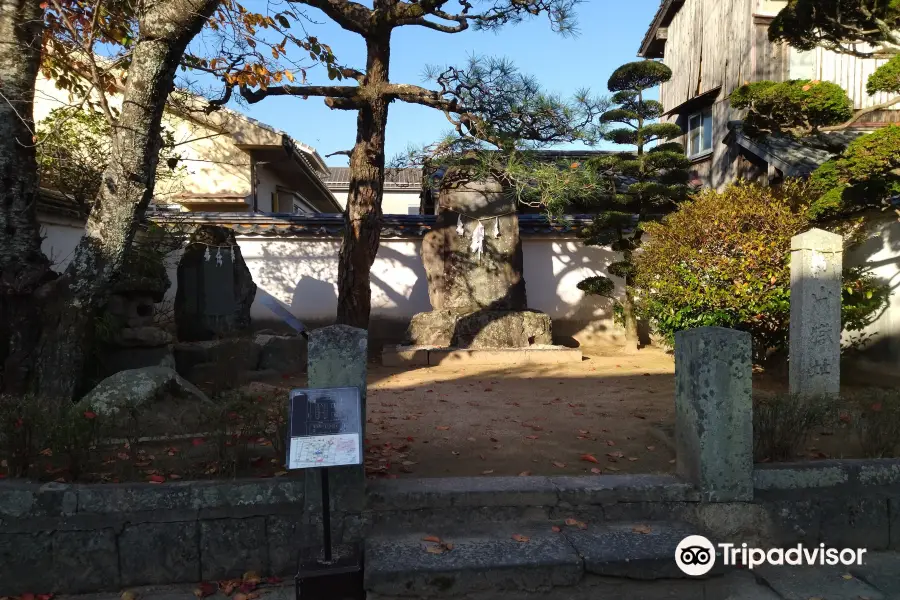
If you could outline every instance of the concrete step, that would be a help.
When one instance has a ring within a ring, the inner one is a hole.
[[[696,528],[685,523],[671,522],[588,524],[586,529],[553,522],[474,525],[467,529],[443,530],[374,534],[366,540],[365,588],[374,597],[408,597],[419,598],[468,596],[472,594],[517,592],[534,593],[579,585],[588,576],[633,581],[685,578],[674,562],[675,547],[684,537],[699,533]],[[428,537],[436,537],[452,548],[438,553],[427,551],[438,546],[435,542],[424,541]],[[691,580],[698,583],[702,595],[702,580]]]

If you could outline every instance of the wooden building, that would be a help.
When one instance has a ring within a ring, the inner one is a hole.
[[[774,17],[786,4],[786,0],[663,0],[640,47],[639,56],[650,59],[660,59],[673,70],[672,80],[661,86],[660,99],[666,112],[665,119],[680,125],[685,133],[682,141],[693,163],[692,178],[694,183],[719,188],[738,178],[766,181],[789,175],[805,175],[813,164],[803,146],[783,139],[772,145],[754,143],[741,134],[739,124],[745,113],[730,107],[729,97],[736,88],[754,81],[804,79],[834,82],[844,88],[858,110],[877,105],[891,99],[887,94],[867,95],[866,80],[887,58],[864,59],[835,53],[821,48],[804,53],[783,44],[772,44],[768,38],[768,27]],[[864,130],[900,120],[900,106],[869,114],[857,126],[857,130]],[[795,166],[795,154],[801,155],[807,160]]]

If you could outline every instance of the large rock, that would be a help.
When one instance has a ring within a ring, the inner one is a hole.
[[[466,314],[485,309],[496,310],[521,310],[526,308],[525,282],[523,276],[523,260],[515,198],[505,192],[503,187],[498,181],[469,181],[456,170],[451,169],[443,179],[435,228],[424,237],[422,248],[423,261],[427,276],[430,300],[435,311],[448,311],[457,314]],[[478,224],[478,219],[487,219],[481,222],[485,228],[484,251],[480,257],[471,251],[472,235]],[[465,232],[463,236],[456,234],[456,228],[461,218]],[[500,237],[494,235],[495,225],[499,225]]]
[[[307,362],[308,342],[303,337],[297,336],[258,335],[254,338],[254,342],[260,349],[258,369],[263,370],[273,370],[283,374],[296,373],[306,372]]]
[[[498,311],[486,310],[464,315],[458,315],[448,311],[437,311],[417,314],[412,318],[408,333],[409,342],[415,346],[454,347],[459,348],[523,348],[535,345],[552,345],[552,328],[550,316],[537,311]]]
[[[151,326],[141,326],[139,327],[127,327],[118,331],[113,342],[117,346],[123,348],[154,348],[170,344],[174,341],[172,335],[160,328]]]
[[[178,337],[181,341],[209,340],[249,328],[251,322],[250,311],[257,289],[250,272],[243,259],[232,230],[222,227],[203,225],[193,234],[178,265],[178,286],[175,301],[175,315]]]
[[[79,405],[102,416],[114,416],[125,408],[137,408],[172,396],[190,399],[206,403],[211,402],[199,389],[181,377],[172,369],[164,367],[148,367],[119,372],[103,380],[79,401]]]
[[[226,339],[183,343],[175,344],[174,353],[178,374],[189,378],[190,370],[198,364],[209,363],[219,364],[223,370],[234,371],[255,370],[259,367],[260,353],[261,347],[249,338],[232,338]]]

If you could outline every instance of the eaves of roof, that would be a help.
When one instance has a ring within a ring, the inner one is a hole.
[[[651,23],[642,41],[638,54],[639,57],[648,58],[658,58],[658,56],[649,56],[651,46],[656,39],[656,35],[658,30],[669,23],[674,15],[681,7],[684,3],[684,0],[662,0],[660,6]]]
[[[148,213],[148,219],[158,223],[172,222],[182,225],[216,225],[233,229],[236,235],[248,237],[294,237],[337,238],[342,237],[345,225],[343,215],[337,214],[290,215],[284,214],[226,213],[169,213],[159,212]],[[542,214],[519,214],[520,235],[539,237],[574,237],[593,220],[593,215],[568,215],[560,219],[552,221]],[[436,215],[385,215],[382,219],[382,238],[420,238],[433,229],[436,223]]]

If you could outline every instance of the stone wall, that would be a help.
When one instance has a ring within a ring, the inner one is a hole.
[[[320,528],[304,515],[306,495],[302,478],[260,480],[78,485],[0,482],[0,597],[25,593],[117,591],[129,586],[225,579],[252,569],[264,575],[293,576],[299,551],[321,544]],[[446,524],[575,518],[597,523],[604,521],[678,520],[694,524],[723,539],[781,546],[797,544],[900,550],[900,459],[833,460],[808,463],[759,465],[754,471],[754,500],[743,502],[702,503],[697,488],[674,476],[656,475],[585,477],[512,477],[387,480],[370,482],[363,512],[333,515],[333,529],[338,542],[360,541],[374,529],[393,529],[419,525],[425,530]]]
[[[264,574],[293,574],[300,546],[316,539],[303,520],[304,485],[302,479],[282,479],[222,482],[215,481],[148,484],[73,485],[53,483],[42,484],[2,482],[0,489],[0,596],[31,593],[115,591],[128,586],[168,583],[189,583],[238,577],[250,569]]]

